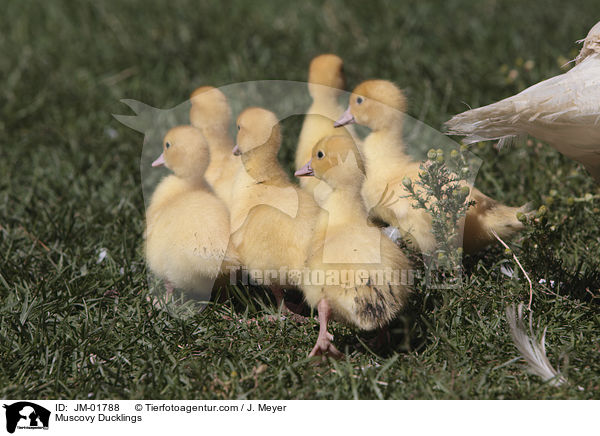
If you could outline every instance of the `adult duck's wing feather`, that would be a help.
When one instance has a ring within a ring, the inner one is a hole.
[[[582,163],[595,179],[600,182],[600,53],[588,57],[568,72],[537,84],[516,95],[490,105],[465,112],[454,117],[446,123],[449,134],[466,136],[465,142],[469,143],[487,140],[504,140],[509,137],[528,134],[548,143],[568,157]]]
[[[470,143],[485,140],[494,140],[527,133],[554,144],[555,131],[568,127],[588,128],[597,131],[600,138],[600,55],[594,55],[586,59],[567,73],[548,79],[530,87],[518,94],[487,106],[467,111],[454,117],[446,123],[448,134],[466,136],[465,142]],[[556,139],[563,143],[562,135],[558,134]],[[593,143],[597,135],[592,135]]]

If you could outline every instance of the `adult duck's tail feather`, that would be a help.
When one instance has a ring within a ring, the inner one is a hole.
[[[529,333],[528,333],[523,320],[523,304],[519,304],[518,309],[515,309],[514,305],[507,308],[506,313],[507,319],[514,344],[526,362],[531,373],[540,377],[554,386],[559,386],[565,383],[566,379],[557,372],[552,366],[547,357],[545,347],[545,339],[546,327],[544,330],[540,342],[536,342],[532,326],[532,316],[529,320]]]
[[[503,143],[510,140],[521,133],[516,124],[519,120],[518,115],[515,115],[515,108],[513,103],[506,99],[480,108],[469,110],[455,116],[445,123],[448,135],[465,136],[463,142],[467,144],[477,142],[491,140],[499,140]]]

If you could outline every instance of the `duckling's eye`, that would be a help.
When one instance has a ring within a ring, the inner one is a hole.
[[[317,153],[317,157],[318,159],[322,159],[325,155],[324,152],[319,150]]]
[[[241,129],[240,125],[237,125],[237,130],[239,131]]]
[[[169,142],[166,142],[165,147],[167,149],[169,149],[171,145]]]
[[[357,97],[356,102],[358,103],[356,104],[361,104],[363,102],[363,98],[361,97]]]

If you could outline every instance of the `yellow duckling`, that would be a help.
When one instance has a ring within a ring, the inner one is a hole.
[[[334,135],[354,135],[353,129],[335,129],[332,124],[343,112],[343,107],[337,102],[345,86],[345,79],[343,71],[343,60],[334,54],[324,54],[314,58],[311,62],[309,69],[308,88],[313,102],[306,114],[299,137],[295,159],[296,169],[301,168],[310,158],[313,146],[323,137]],[[314,178],[300,178],[300,186],[311,193],[319,182]]]
[[[166,177],[159,183],[153,194],[146,215],[147,220],[145,253],[150,270],[165,281],[169,294],[175,287],[209,299],[215,278],[224,272],[224,259],[236,264],[235,255],[228,251],[229,234],[229,214],[223,202],[214,196],[204,177],[209,159],[209,151],[207,143],[201,132],[192,126],[179,126],[170,130],[164,137],[162,154],[153,162],[153,166],[165,165],[175,173]]]
[[[310,283],[304,283],[303,289],[307,303],[318,310],[320,326],[318,340],[310,355],[328,354],[338,358],[342,355],[332,343],[333,337],[327,330],[328,319],[333,318],[365,330],[371,330],[385,327],[404,306],[409,290],[406,284],[410,264],[407,258],[396,244],[382,235],[380,230],[368,223],[368,215],[361,199],[361,188],[365,174],[361,156],[352,139],[346,136],[333,136],[321,139],[312,150],[312,159],[301,169],[296,172],[297,176],[315,176],[329,185],[331,192],[323,202],[317,226],[311,242],[307,263],[310,273]]]
[[[208,142],[210,153],[210,162],[205,174],[205,178],[219,198],[230,208],[232,186],[237,173],[241,167],[241,161],[232,155],[233,141],[228,131],[231,115],[231,110],[226,97],[219,89],[209,86],[205,86],[196,89],[191,95],[190,123],[200,130]]]
[[[241,155],[243,168],[236,179],[232,193],[231,230],[233,244],[239,254],[242,264],[262,275],[263,284],[271,285],[279,306],[282,302],[283,294],[282,287],[297,282],[299,272],[303,269],[309,242],[314,228],[319,209],[311,196],[291,182],[277,160],[277,156],[281,143],[280,125],[274,113],[257,107],[247,109],[240,114],[237,121],[238,134],[234,154]]]
[[[335,125],[343,125],[355,122],[369,127],[372,131],[362,144],[362,150],[366,163],[367,177],[363,185],[362,194],[367,207],[376,218],[398,228],[424,252],[429,252],[435,248],[435,238],[431,231],[431,217],[425,210],[413,208],[413,199],[405,197],[409,194],[403,185],[402,180],[407,177],[414,181],[419,177],[419,163],[412,160],[406,153],[402,138],[402,118],[406,108],[405,98],[401,90],[391,82],[383,80],[372,80],[361,83],[353,92],[348,108]],[[492,230],[496,232],[501,238],[510,236],[524,226],[516,217],[517,212],[526,211],[526,206],[519,208],[505,206],[473,188],[469,199],[476,203],[468,209],[464,225],[463,244],[466,253],[476,252],[495,240]],[[384,200],[385,194],[394,192],[394,200],[389,204]]]

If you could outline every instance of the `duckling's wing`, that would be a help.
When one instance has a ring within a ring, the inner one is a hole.
[[[241,205],[237,205],[232,209],[230,225],[231,233],[234,233],[242,227],[253,208],[261,206],[269,206],[293,219],[297,216],[299,204],[297,191],[292,186],[282,188],[277,186],[253,184],[245,191],[245,202]]]

